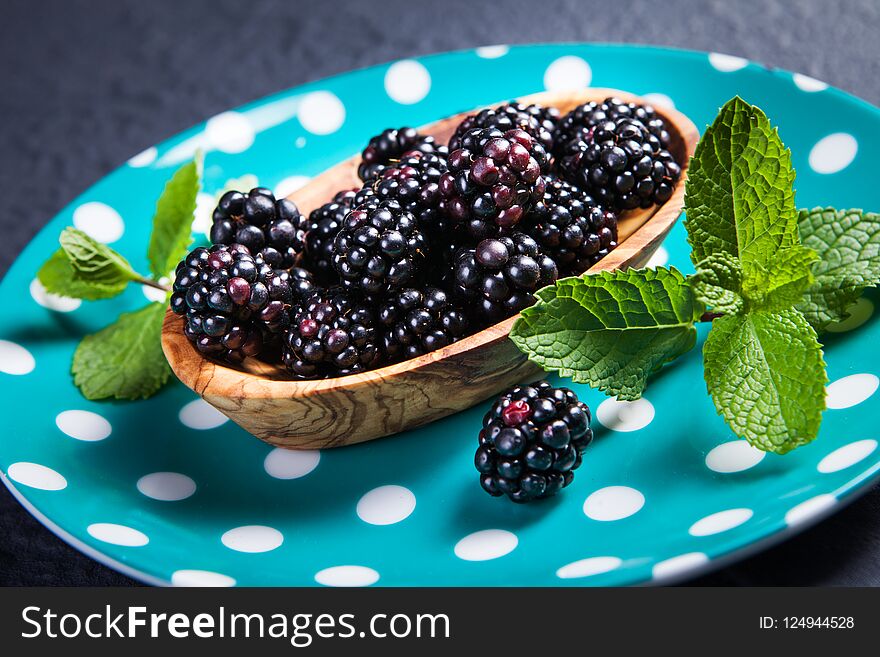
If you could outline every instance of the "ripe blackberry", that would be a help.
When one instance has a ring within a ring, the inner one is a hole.
[[[523,130],[514,129],[503,132],[495,128],[475,128],[461,135],[461,147],[449,154],[449,170],[440,178],[440,191],[443,197],[441,209],[455,222],[464,227],[474,240],[484,239],[512,229],[544,194],[545,182],[541,172],[548,162],[547,152],[540,142]]]
[[[423,290],[408,288],[397,292],[380,304],[378,312],[379,323],[385,328],[383,344],[386,359],[391,362],[412,358],[449,345],[466,336],[468,332],[468,321],[463,311],[451,304],[445,292],[437,288],[428,287]]]
[[[344,218],[354,205],[356,190],[345,190],[337,193],[331,201],[312,211],[309,216],[308,230],[305,236],[305,263],[321,282],[326,283],[337,282],[338,276],[332,265],[332,244],[341,227]]]
[[[617,246],[617,217],[613,212],[604,210],[596,204],[593,199],[580,189],[562,180],[555,179],[548,182],[544,196],[534,207],[525,221],[525,230],[536,241],[543,252],[555,261],[561,276],[579,275],[601,259]]]
[[[412,213],[404,208],[394,199],[358,206],[346,215],[341,228],[334,241],[332,249],[332,262],[344,285],[368,295],[383,294],[402,287],[416,278],[422,269],[427,251],[427,240],[420,230]]]
[[[402,127],[398,129],[387,129],[370,139],[368,145],[361,154],[361,162],[358,167],[358,177],[364,182],[381,174],[384,169],[395,164],[405,153],[414,152],[432,153],[436,151],[438,147],[433,137],[419,134],[414,128]]]
[[[261,254],[266,263],[276,269],[285,269],[294,265],[303,249],[303,240],[305,233],[305,221],[294,203],[286,199],[277,199],[269,189],[257,187],[246,193],[231,190],[222,196],[213,214],[213,223],[210,234],[212,243],[225,245],[238,244],[245,245],[253,255]]]
[[[371,369],[380,363],[379,332],[376,327],[375,311],[356,293],[337,287],[316,291],[306,300],[292,309],[289,329],[285,332],[282,347],[282,360],[288,370],[298,378],[309,379],[346,375]]]
[[[512,101],[495,108],[487,108],[467,117],[459,124],[449,142],[450,151],[460,149],[462,140],[465,133],[474,128],[496,128],[503,132],[513,129],[520,129],[525,131],[538,141],[549,153],[553,147],[553,135],[560,117],[559,111],[555,108],[542,106],[534,104],[526,105]]]
[[[507,495],[512,501],[521,503],[552,496],[571,483],[576,469],[581,465],[583,453],[592,439],[590,410],[569,388],[554,388],[546,381],[539,381],[527,386],[517,386],[501,396],[484,418],[474,465],[480,473],[480,483],[484,490],[493,496]]]
[[[536,302],[533,293],[539,289],[556,281],[558,276],[557,266],[552,259],[540,251],[536,241],[524,233],[515,233],[510,236],[483,240],[473,249],[462,249],[457,254],[454,265],[452,283],[455,295],[475,307],[470,316],[480,318],[483,323],[493,323],[516,313]]]

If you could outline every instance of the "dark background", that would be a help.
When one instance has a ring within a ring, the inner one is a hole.
[[[636,2],[526,0],[482,3],[471,0],[353,2],[141,0],[3,0],[0,15],[0,131],[0,186],[3,202],[0,211],[0,276],[41,226],[83,190],[141,150],[222,111],[276,91],[325,76],[404,57],[491,44],[561,41],[601,41],[646,43],[729,53],[813,76],[880,105],[880,76],[876,75],[880,52],[880,3],[876,0],[730,1],[647,0]],[[699,584],[801,585],[880,585],[880,486],[822,524],[776,548],[695,581]],[[132,582],[79,554],[44,529],[0,486],[0,585],[124,585]]]

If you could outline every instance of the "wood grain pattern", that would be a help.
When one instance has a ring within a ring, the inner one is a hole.
[[[250,433],[270,444],[291,449],[331,448],[361,442],[417,427],[479,403],[511,385],[540,376],[540,369],[525,358],[507,337],[515,316],[454,344],[420,357],[365,373],[340,378],[306,382],[287,380],[282,368],[249,359],[240,370],[205,359],[182,334],[182,319],[167,311],[162,336],[163,349],[172,368],[181,381]],[[625,213],[619,218],[619,246],[589,271],[600,271],[645,265],[682,212],[687,163],[700,136],[692,121],[674,109],[655,108],[670,126],[670,149],[685,168],[670,200],[658,207]],[[306,213],[319,206],[341,189],[360,187],[356,172],[359,157],[355,156],[325,171],[289,197]],[[564,114],[579,104],[613,95],[629,100],[639,100],[637,96],[616,90],[593,88],[570,92],[544,92],[525,97],[523,101],[557,107]],[[420,129],[445,143],[466,112]]]

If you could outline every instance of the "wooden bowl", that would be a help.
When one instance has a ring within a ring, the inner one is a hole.
[[[516,317],[510,318],[447,347],[410,360],[365,373],[317,381],[286,381],[283,368],[251,359],[238,370],[204,358],[183,335],[181,318],[167,311],[161,341],[168,362],[179,379],[240,426],[267,443],[289,449],[323,449],[367,441],[423,425],[479,403],[514,384],[538,377],[541,371],[521,354],[507,336]],[[624,213],[619,220],[619,246],[589,271],[644,266],[682,212],[687,164],[700,135],[690,119],[672,109],[657,107],[657,112],[668,122],[671,136],[670,149],[685,170],[670,199],[662,206]],[[360,156],[351,157],[326,171],[289,196],[305,214],[329,200],[338,190],[360,187],[356,172]],[[537,93],[520,100],[558,108],[564,114],[583,102],[614,96],[639,101],[638,96],[611,89],[590,88],[577,91]],[[424,127],[420,130],[444,144],[466,112]]]

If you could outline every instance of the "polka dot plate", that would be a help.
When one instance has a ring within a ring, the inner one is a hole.
[[[33,276],[63,227],[72,224],[117,248],[143,271],[152,206],[171,172],[199,148],[206,152],[204,183],[193,231],[204,237],[216,193],[228,179],[249,175],[283,195],[360,147],[384,126],[419,125],[468,108],[542,90],[590,85],[621,88],[679,108],[703,128],[735,93],[765,109],[794,155],[799,206],[880,207],[872,164],[880,159],[880,111],[812,78],[771,69],[732,56],[636,47],[593,45],[497,46],[397,62],[305,85],[218,116],[134,157],[61,211],[27,248],[2,281],[2,296],[14,309],[0,323],[0,372],[5,428],[0,444],[2,480],[26,507],[53,531],[88,555],[147,583],[186,585],[611,585],[677,581],[779,539],[837,509],[876,479],[880,463],[877,432],[880,323],[870,294],[856,304],[852,317],[824,337],[829,376],[828,409],[817,441],[784,457],[762,454],[731,434],[714,410],[703,381],[699,347],[652,378],[645,399],[621,404],[583,386],[573,386],[594,411],[595,439],[573,484],[555,499],[521,507],[482,493],[472,461],[485,404],[411,432],[344,449],[299,453],[273,450],[228,421],[175,381],[148,401],[95,403],[84,400],[70,381],[69,365],[77,340],[144,302],[144,292],[134,287],[116,299],[84,304],[47,295]],[[653,260],[692,271],[680,221]]]

